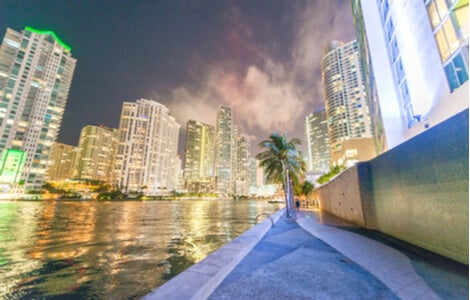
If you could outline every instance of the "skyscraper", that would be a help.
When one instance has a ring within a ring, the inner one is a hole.
[[[241,196],[250,196],[251,178],[252,180],[251,171],[251,167],[250,146],[250,142],[245,136],[239,135],[236,140],[236,152],[237,150],[236,161],[237,159],[235,174],[235,189],[234,194]]]
[[[59,181],[72,179],[74,175],[74,165],[76,161],[78,151],[77,147],[56,142],[51,146],[51,152],[50,161],[46,173],[45,180],[50,181]]]
[[[368,160],[376,156],[374,140],[369,111],[369,101],[366,89],[364,75],[358,49],[357,40],[346,44],[338,41],[331,42],[324,49],[324,55],[321,63],[322,69],[322,78],[325,97],[325,106],[328,123],[328,128],[330,148],[330,166],[342,165],[348,167],[359,161]]]
[[[468,108],[469,87],[468,78],[468,60],[469,50],[468,27],[469,5],[467,0],[456,0],[396,1],[386,0],[368,1],[352,0],[353,16],[362,50],[370,54],[369,68],[373,70],[388,148],[392,148],[406,140],[460,112]]]
[[[123,102],[119,128],[121,132],[118,154],[118,173],[117,184],[127,192],[141,192],[147,195],[158,195],[167,194],[176,188],[178,179],[177,160],[177,147],[179,130],[180,126],[170,114],[169,109],[154,100],[140,99],[135,102]]]
[[[5,153],[10,150],[21,151],[25,152],[25,160],[18,170],[21,174],[16,182],[1,182],[5,186],[9,186],[3,191],[21,196],[29,191],[41,189],[50,155],[52,146],[57,137],[69,92],[75,67],[76,61],[71,55],[71,48],[60,40],[53,31],[42,31],[27,27],[20,33],[8,28],[0,49],[0,152]],[[10,156],[1,154],[6,160]]]
[[[78,156],[75,167],[75,177],[79,179],[97,180],[113,184],[115,183],[115,164],[119,142],[119,131],[120,130],[103,126],[98,126],[88,125],[83,128],[81,132],[78,148]]]
[[[305,126],[306,130],[306,135],[308,159],[308,172],[325,173],[329,171],[330,153],[328,131],[326,112],[324,108],[314,112],[313,114],[306,116],[306,122]]]
[[[234,178],[232,177],[234,162],[234,153],[235,133],[232,115],[232,110],[230,107],[220,106],[218,111],[215,138],[215,157],[214,174],[216,177],[216,189],[217,193],[224,196],[228,196],[229,194],[233,194],[234,182]]]
[[[186,128],[186,144],[184,160],[184,173],[185,187],[189,192],[204,193],[213,192],[215,191],[214,164],[214,126],[208,125],[198,121],[192,120],[188,120]]]

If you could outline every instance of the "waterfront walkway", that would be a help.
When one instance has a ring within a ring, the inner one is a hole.
[[[212,290],[194,297],[182,297],[197,299],[203,298],[216,299],[468,299],[468,266],[460,264],[424,250],[373,231],[364,230],[341,221],[327,214],[316,211],[299,211],[292,218],[280,217],[273,227],[268,230],[250,251],[222,276]],[[165,295],[166,299],[181,299],[183,287],[175,282],[180,289]],[[160,299],[157,293],[148,297],[150,299]],[[192,283],[185,281],[187,286]],[[198,266],[193,273],[198,272]],[[206,269],[199,266],[199,270]]]

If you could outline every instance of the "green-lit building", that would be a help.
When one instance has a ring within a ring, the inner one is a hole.
[[[21,33],[8,28],[0,48],[0,154],[5,158],[10,156],[5,154],[12,150],[20,150],[25,152],[25,159],[19,169],[21,174],[13,180],[11,176],[0,175],[1,184],[4,188],[2,193],[4,197],[23,197],[30,191],[39,190],[42,186],[52,146],[57,137],[60,127],[74,72],[76,61],[71,55],[71,48],[59,39],[53,31],[42,31],[27,27]]]

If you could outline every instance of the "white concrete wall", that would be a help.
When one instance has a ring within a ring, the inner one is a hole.
[[[320,209],[327,211],[337,217],[359,226],[365,227],[365,220],[363,210],[360,190],[357,169],[356,165],[344,171],[331,180],[330,182],[316,189],[313,194],[313,197],[317,199],[319,203]]]
[[[469,211],[468,168],[469,164],[468,149],[468,109],[450,119],[428,130],[368,162],[362,163],[345,171],[326,184],[316,189],[314,195],[320,203],[320,208],[346,221],[371,229],[375,229],[392,236],[458,261],[468,265],[469,237]]]

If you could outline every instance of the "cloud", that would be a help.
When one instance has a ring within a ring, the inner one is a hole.
[[[351,8],[349,2],[343,1],[315,1],[301,9],[298,13],[297,23],[294,26],[295,41],[292,53],[293,61],[293,72],[296,79],[302,87],[306,97],[312,106],[311,111],[323,105],[324,101],[322,92],[321,79],[321,60],[323,56],[323,49],[326,44],[333,40],[340,40],[348,42],[355,38],[355,32],[351,16]]]
[[[342,1],[316,1],[309,5],[305,6],[298,14],[297,23],[294,25],[296,38],[295,45],[293,52],[294,68],[298,71],[302,71],[308,74],[312,74],[310,71],[314,69],[318,69],[320,65],[324,45],[333,40],[341,40],[348,42],[355,38],[355,32],[351,17],[351,8],[348,2]]]
[[[170,104],[168,105],[172,114],[181,125],[185,127],[187,121],[191,119],[199,121],[208,124],[214,125],[216,120],[217,108],[211,100],[210,91],[211,90],[195,91],[187,87],[177,87],[172,93]]]
[[[354,39],[354,30],[351,18],[350,5],[348,1],[309,1],[307,5],[300,7],[296,3],[295,14],[289,26],[294,37],[292,45],[285,45],[290,51],[290,55],[287,59],[275,58],[265,45],[258,43],[257,31],[238,7],[232,5],[224,17],[229,25],[221,38],[222,48],[227,57],[206,64],[198,58],[196,69],[188,65],[188,70],[197,70],[199,76],[197,86],[184,85],[174,88],[170,93],[168,101],[170,110],[184,129],[187,119],[193,119],[214,125],[219,105],[227,105],[233,108],[235,120],[240,132],[252,140],[261,140],[274,131],[281,132],[288,131],[290,137],[303,137],[305,116],[324,104],[321,85],[321,67],[322,49],[325,44],[333,40],[349,41]],[[277,32],[271,32],[274,36]]]
[[[262,70],[256,66],[249,66],[245,75],[240,78],[234,74],[224,74],[214,87],[225,103],[233,108],[238,117],[238,121],[242,129],[249,132],[254,131],[268,133],[274,130],[283,131],[288,131],[293,130],[298,119],[302,117],[302,113],[304,109],[304,105],[297,92],[295,86],[287,79],[278,66],[273,65],[269,68]]]

